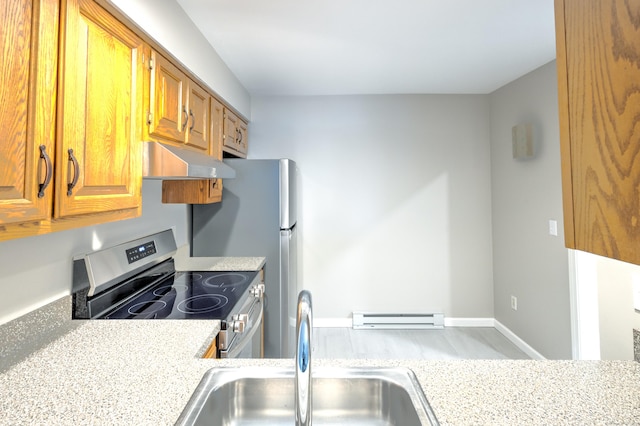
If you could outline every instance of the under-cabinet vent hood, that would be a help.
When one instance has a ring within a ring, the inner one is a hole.
[[[176,180],[193,179],[198,179],[235,178],[236,174],[235,170],[222,162],[209,156],[186,149],[164,144],[157,142],[143,142],[144,148],[143,178],[148,179]]]

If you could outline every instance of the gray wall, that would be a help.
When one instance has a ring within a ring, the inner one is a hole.
[[[468,318],[493,318],[489,136],[489,112],[488,95],[398,95],[391,96],[264,97],[252,98],[250,158],[288,157],[297,161],[300,169],[302,199],[299,213],[302,256],[302,286],[313,291],[315,318],[348,320],[353,310],[380,312],[444,312],[447,317]]]
[[[494,300],[495,318],[545,357],[550,358],[571,358],[571,341],[568,252],[564,246],[557,95],[556,67],[554,61],[490,94],[491,116],[491,146]],[[521,123],[533,123],[537,153],[533,159],[517,160],[512,158],[512,126]],[[548,220],[558,221],[558,237],[549,235]],[[511,294],[518,298],[518,311],[511,310]]]
[[[142,216],[137,218],[25,238],[0,242],[0,323],[1,324],[70,293],[72,270],[72,257],[155,232],[173,227],[178,245],[186,244],[188,236],[187,227],[187,207],[183,205],[162,205],[161,200],[161,181],[143,181],[143,209]]]

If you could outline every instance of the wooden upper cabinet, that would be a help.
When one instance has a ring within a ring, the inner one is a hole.
[[[199,149],[208,154],[210,151],[210,116],[211,96],[202,88],[189,80],[188,91],[188,101],[189,123],[187,129],[185,129],[185,143],[190,146]]]
[[[184,141],[184,130],[187,124],[188,116],[183,100],[183,89],[186,84],[186,75],[162,56],[152,50],[151,55],[151,72],[149,98],[150,115],[148,124],[150,136],[180,142]]]
[[[55,113],[57,44],[58,36],[58,3],[50,1],[15,0],[6,2],[0,10],[0,46],[3,52],[2,65],[3,82],[0,86],[0,180],[0,228],[5,224],[47,219],[51,215],[52,189],[44,187],[52,182],[53,164],[55,157]]]
[[[151,139],[166,140],[177,143],[184,144],[208,154],[210,149],[210,108],[211,96],[176,66],[156,52],[152,50],[150,63],[151,71],[149,93],[148,135]]]
[[[565,238],[568,247],[640,265],[640,24],[640,0],[555,0],[559,102]]]
[[[54,205],[54,217],[132,209],[139,213],[141,205],[142,157],[140,109],[143,104],[143,42],[130,30],[91,0],[62,0],[60,69],[58,113],[58,135],[56,169],[56,199]]]
[[[248,124],[241,120],[238,120],[237,126],[238,138],[237,147],[238,145],[238,151],[242,154],[241,156],[246,158],[248,151]]]
[[[202,179],[204,180],[163,181],[162,192],[162,203],[170,203],[207,204],[221,201],[223,184],[222,179]],[[212,156],[219,160],[222,160],[222,142],[224,111],[223,105],[212,97],[211,102],[211,117],[208,131],[211,135],[211,140],[210,151]]]
[[[231,111],[225,108],[224,119],[224,125],[223,148],[224,151],[238,157],[246,158],[248,150],[248,132],[246,123],[245,123]]]

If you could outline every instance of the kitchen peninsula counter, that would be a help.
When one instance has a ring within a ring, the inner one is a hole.
[[[43,424],[52,425],[94,424],[99,425],[170,425],[174,423],[205,372],[215,366],[293,366],[293,360],[216,360],[199,358],[219,328],[219,322],[198,320],[76,321],[66,320],[71,298],[66,297],[35,312],[30,318],[55,323],[60,333],[25,357],[2,371],[0,378],[0,424],[23,425]],[[452,360],[331,360],[313,359],[313,366],[404,366],[414,371],[439,421],[445,425],[529,425],[640,424],[640,364],[634,361],[616,361]],[[19,319],[0,327],[0,342],[11,345],[6,330],[24,332]]]

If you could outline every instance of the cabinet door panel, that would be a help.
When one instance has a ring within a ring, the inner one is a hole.
[[[556,14],[562,21],[559,26],[560,42],[565,44],[558,49],[559,89],[561,104],[568,106],[560,111],[563,133],[563,190],[565,199],[565,225],[572,228],[565,235],[567,246],[633,263],[640,263],[638,248],[640,241],[640,84],[640,32],[638,28],[638,1],[625,2],[594,0],[565,0],[557,5]]]
[[[26,0],[8,2],[0,11],[0,22],[2,26],[0,33],[0,47],[5,53],[0,64],[3,82],[0,86],[0,180],[0,224],[4,224],[47,219],[50,215],[53,189],[47,188],[38,198],[39,186],[48,176],[44,158],[40,160],[41,144],[50,164],[55,158],[53,146],[54,139],[55,89],[56,68],[47,64],[55,64],[57,56],[57,3]]]
[[[238,118],[231,112],[226,109],[224,113],[223,140],[223,147],[236,151],[237,138],[238,134],[237,131]]]
[[[189,102],[189,119],[187,131],[187,145],[197,148],[209,155],[210,145],[210,102],[211,98],[210,95],[194,83],[190,82],[188,94]]]
[[[156,137],[164,138],[183,143],[185,139],[184,129],[187,124],[188,116],[183,97],[183,90],[186,83],[186,76],[176,67],[156,52],[152,52],[152,61],[154,65],[151,78],[150,95],[150,107],[152,114],[152,119],[149,125],[149,134]]]
[[[224,125],[223,150],[237,156],[246,157],[248,149],[248,133],[246,124],[232,112],[228,110],[225,110],[224,117]]]
[[[59,189],[56,198],[55,217],[138,208],[141,200],[141,172],[142,164],[138,106],[142,104],[142,41],[91,0],[68,1],[65,33],[66,45],[62,61],[62,101],[64,114],[60,116],[59,157],[56,175]],[[77,165],[71,161],[70,149],[77,161]],[[67,184],[78,181],[71,190]]]
[[[248,149],[248,128],[246,124],[242,121],[238,119],[237,127],[238,133],[237,148],[239,152],[246,156]]]

